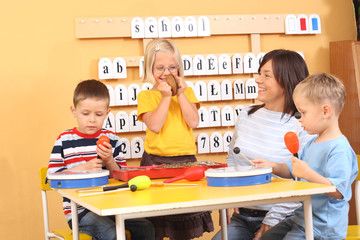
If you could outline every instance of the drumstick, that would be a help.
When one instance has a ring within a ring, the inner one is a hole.
[[[241,156],[246,160],[253,166],[256,165],[251,161],[244,155],[240,152],[240,148],[238,147],[234,147],[233,152],[236,154],[240,154],[240,156]]]
[[[188,183],[190,184],[182,183],[171,183],[155,182],[151,182],[151,186],[157,186],[157,187],[169,185],[172,186],[198,186],[198,184],[192,184]]]
[[[301,113],[298,112],[297,111],[294,115],[297,120],[297,122],[296,135],[299,136],[299,120],[301,117]]]
[[[132,189],[128,188],[120,188],[118,189],[109,191],[105,191],[97,192],[89,193],[81,194],[80,192],[79,197],[81,197],[90,196],[102,194],[111,193],[121,191],[129,190],[133,191]],[[134,185],[131,186],[132,187],[134,186],[136,189],[136,186]],[[133,190],[136,191],[136,190],[137,189]]]

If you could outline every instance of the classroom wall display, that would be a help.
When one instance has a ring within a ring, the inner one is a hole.
[[[186,85],[192,88],[201,106],[198,110],[199,118],[199,124],[194,130],[194,139],[197,144],[197,155],[216,154],[222,154],[228,151],[237,117],[245,105],[256,104],[258,89],[256,81],[259,65],[266,52],[261,51],[260,34],[321,34],[321,28],[320,17],[315,14],[303,14],[297,15],[289,14],[264,15],[218,15],[196,16],[179,16],[103,18],[79,18],[75,19],[76,38],[83,38],[128,37],[135,40],[143,40],[143,50],[151,39],[162,38],[171,38],[176,42],[176,38],[187,38],[189,42],[194,38],[212,37],[217,35],[238,34],[250,34],[251,45],[248,52],[216,53],[201,54],[197,53],[187,54],[182,54],[183,67]],[[140,81],[144,67],[144,56],[99,56],[98,63],[98,78],[104,81],[108,87],[112,111],[108,115],[103,127],[111,130],[120,135],[122,140],[122,150],[125,158],[141,158],[143,151],[143,145],[145,137],[146,125],[137,119],[137,97],[140,91],[151,89],[153,84]],[[303,52],[297,51],[303,57]]]

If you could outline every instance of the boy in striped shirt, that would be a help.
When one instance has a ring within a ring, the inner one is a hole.
[[[121,150],[121,139],[111,131],[102,128],[104,122],[110,110],[109,105],[110,99],[107,87],[99,81],[95,80],[86,80],[79,83],[74,91],[73,104],[70,108],[73,115],[77,120],[78,126],[65,131],[58,136],[52,151],[48,167],[48,174],[50,173],[73,170],[86,170],[109,169],[111,178],[113,170],[119,170],[122,166],[126,166],[126,161],[123,156]],[[116,234],[114,218],[105,216],[99,216],[86,209],[78,205],[79,230],[94,237],[92,239],[116,239]],[[125,220],[125,228],[130,231],[132,239],[155,239],[155,232],[152,223],[145,219]],[[66,218],[70,227],[72,226],[71,221],[71,208],[69,199],[63,197],[63,207]],[[97,140],[101,135],[105,135],[110,138],[110,143],[105,142],[97,147]]]

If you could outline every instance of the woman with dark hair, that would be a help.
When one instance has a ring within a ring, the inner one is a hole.
[[[227,159],[227,163],[229,167],[240,166],[245,166],[251,164],[241,156],[244,155],[249,159],[254,159],[261,158],[280,163],[285,163],[289,161],[292,155],[287,149],[284,142],[284,134],[289,131],[298,132],[300,145],[300,151],[311,138],[302,128],[298,126],[297,121],[294,116],[297,110],[292,99],[292,94],[295,86],[309,75],[305,61],[297,52],[287,50],[279,49],[267,53],[264,57],[259,68],[259,76],[256,80],[258,87],[258,98],[256,98],[264,104],[258,105],[248,106],[242,109],[237,120],[232,140],[230,144]],[[228,239],[259,239],[264,232],[284,219],[292,214],[295,209],[301,205],[298,203],[282,203],[284,204],[265,205],[234,209],[234,212],[230,220],[230,209],[228,209]],[[242,155],[240,155],[233,152],[234,147],[239,147]],[[214,240],[221,239],[221,230],[214,236]]]

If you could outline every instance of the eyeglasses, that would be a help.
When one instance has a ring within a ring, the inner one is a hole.
[[[158,66],[154,68],[155,73],[159,74],[163,74],[165,72],[166,68],[170,73],[175,74],[177,73],[177,67],[175,66],[166,67],[160,66]]]

